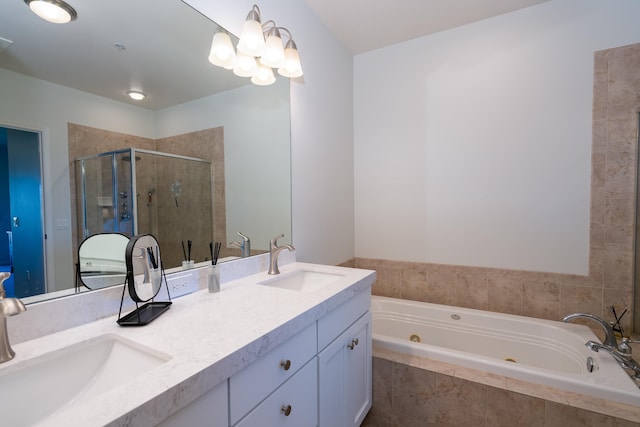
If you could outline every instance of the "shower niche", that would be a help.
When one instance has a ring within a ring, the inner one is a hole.
[[[201,159],[142,149],[130,148],[81,158],[75,160],[78,229],[79,243],[88,237],[98,233],[113,232],[121,233],[130,237],[143,234],[153,234],[162,246],[164,267],[168,268],[180,265],[182,260],[182,241],[192,240],[195,261],[204,261],[209,253],[209,242],[213,241],[213,206],[210,162]]]

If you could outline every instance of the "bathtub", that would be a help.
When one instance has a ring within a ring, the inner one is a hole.
[[[587,341],[597,339],[593,332],[586,326],[428,303],[372,296],[373,342],[374,347],[381,348],[444,362],[546,386],[640,407],[640,389],[611,356],[603,351],[594,352],[584,346]],[[587,366],[588,357],[594,364],[591,373]]]

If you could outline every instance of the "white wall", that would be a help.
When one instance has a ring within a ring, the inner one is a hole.
[[[356,256],[360,257],[583,274],[588,271],[588,251],[593,51],[640,42],[640,2],[633,0],[554,0],[547,3],[354,57],[354,107]]]
[[[42,133],[42,153],[43,159],[45,218],[47,266],[47,285],[50,291],[68,288],[73,285],[74,274],[70,228],[56,226],[59,220],[70,225],[71,221],[69,183],[67,122],[105,129],[116,129],[121,132],[145,137],[154,138],[155,122],[153,112],[86,93],[0,69],[0,91],[2,99],[0,103],[0,126],[7,126],[39,131]]]
[[[302,79],[291,83],[292,198],[293,210],[293,242],[296,247],[298,260],[334,264],[353,258],[354,244],[353,108],[352,57],[321,23],[302,0],[271,0],[263,3],[257,2],[262,12],[263,20],[272,19],[292,32],[300,52],[304,75]],[[222,0],[214,2],[206,0],[187,0],[191,5],[233,33],[239,34],[242,24],[255,1]]]

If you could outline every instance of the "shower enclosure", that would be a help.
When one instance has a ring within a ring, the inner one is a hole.
[[[75,163],[76,173],[78,233],[79,243],[91,235],[106,232],[118,232],[130,236],[142,234],[153,234],[159,242],[163,252],[162,256],[164,268],[179,266],[183,258],[182,242],[192,241],[192,258],[199,262],[209,257],[209,244],[213,239],[213,211],[211,181],[211,164],[205,160],[160,152],[131,148],[77,159]]]

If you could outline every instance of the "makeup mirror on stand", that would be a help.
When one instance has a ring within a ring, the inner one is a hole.
[[[168,286],[162,267],[159,243],[153,235],[139,235],[131,238],[126,248],[125,256],[127,272],[126,277],[126,283],[123,289],[119,314],[117,323],[122,326],[142,326],[148,324],[169,308],[171,304]],[[136,309],[122,318],[121,314],[125,291],[136,305]],[[163,280],[169,301],[154,301],[161,289]]]

